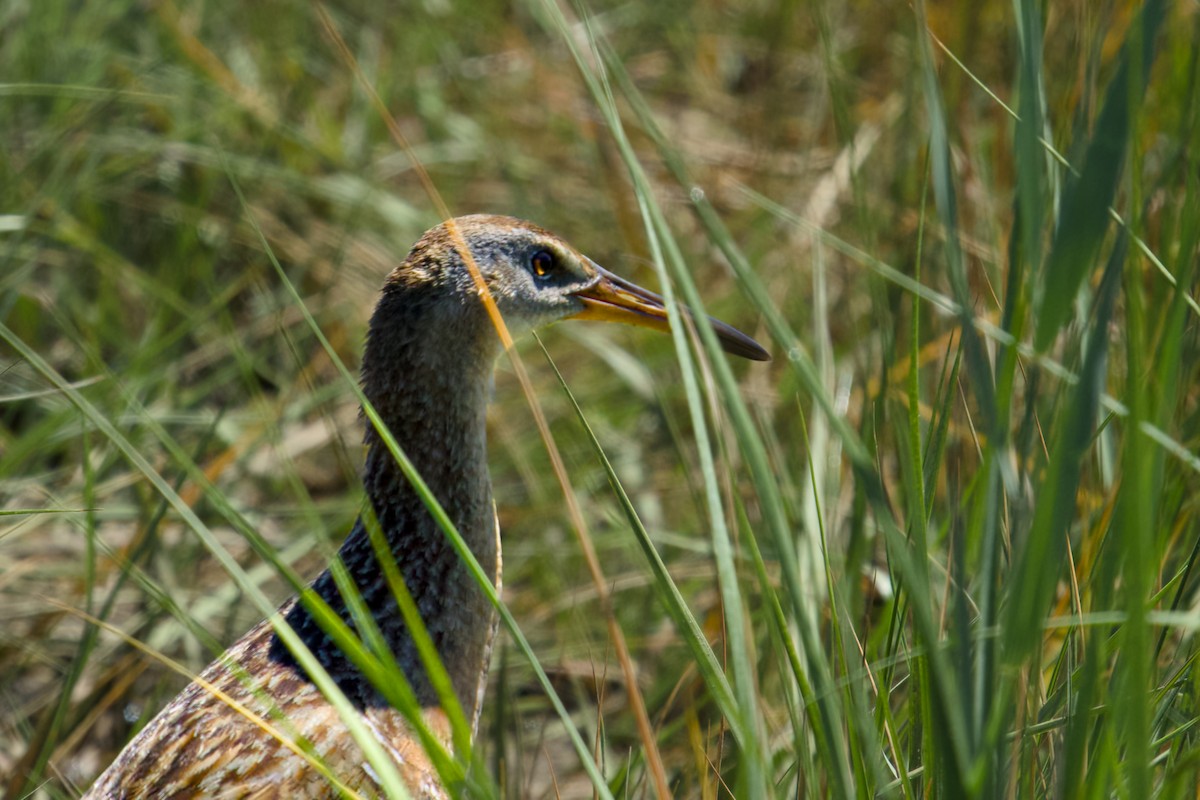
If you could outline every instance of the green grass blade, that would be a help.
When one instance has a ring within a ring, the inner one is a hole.
[[[749,734],[742,726],[742,720],[733,691],[725,674],[699,624],[693,616],[631,500],[595,433],[558,368],[543,348],[544,353],[590,442],[594,452],[601,463],[614,493],[654,576],[654,585],[664,606],[680,631],[716,703],[729,722],[732,734],[739,742]]]
[[[1028,537],[1018,556],[1018,564],[1009,582],[1021,589],[1014,593],[1007,610],[1004,625],[1005,658],[1010,663],[1019,663],[1040,645],[1040,637],[1030,633],[1039,630],[1065,562],[1066,535],[1074,514],[1083,456],[1093,440],[1101,393],[1105,382],[1109,330],[1127,240],[1122,236],[1107,266],[1088,340],[1079,382],[1068,400],[1061,406],[1055,428],[1058,432],[1051,448],[1047,474],[1041,485]]]
[[[1165,0],[1146,0],[1123,45],[1119,66],[1107,89],[1103,108],[1095,126],[1078,178],[1067,180],[1052,246],[1045,265],[1044,281],[1040,283],[1034,305],[1038,321],[1033,342],[1038,352],[1047,349],[1058,332],[1068,321],[1075,307],[1075,298],[1085,278],[1092,268],[1107,229],[1108,213],[1126,157],[1132,123],[1142,105],[1155,54],[1157,33],[1168,6]]]

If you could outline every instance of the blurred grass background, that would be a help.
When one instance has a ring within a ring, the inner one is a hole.
[[[325,7],[453,213],[508,213],[546,225],[613,270],[653,287],[668,273],[686,299],[689,274],[707,310],[768,342],[775,361],[721,368],[644,331],[563,323],[542,336],[666,567],[656,572],[570,402],[534,342],[520,345],[588,519],[655,731],[671,792],[676,797],[1195,797],[1197,781],[1197,460],[1196,301],[1200,9],[1193,2],[613,3],[505,5],[435,0],[399,5],[360,0]],[[303,576],[318,573],[359,509],[357,404],[274,271],[256,227],[344,361],[357,365],[366,319],[382,278],[437,216],[416,175],[307,3],[0,2],[0,678],[0,794],[74,798],[186,679],[70,610],[84,610],[196,671],[261,616],[154,486],[80,407],[89,403],[170,483],[273,599],[288,592],[225,512],[233,507]],[[504,536],[505,598],[570,708],[614,796],[654,797],[654,786],[595,592],[526,402],[502,358],[490,420],[492,472]],[[506,797],[593,797],[593,787],[520,654],[499,647],[477,751]],[[694,629],[667,602],[676,589],[696,621]],[[721,672],[706,670],[700,636],[711,645]]]

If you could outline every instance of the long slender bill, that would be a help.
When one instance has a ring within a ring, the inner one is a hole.
[[[572,317],[575,319],[618,322],[663,331],[670,330],[664,298],[593,264],[598,274],[597,280],[586,288],[574,293],[585,305],[585,309]],[[755,340],[724,322],[708,317],[724,351],[728,353],[756,361],[768,361],[772,357]]]

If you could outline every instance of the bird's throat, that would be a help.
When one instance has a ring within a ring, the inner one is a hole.
[[[486,410],[494,351],[489,342],[475,343],[460,330],[440,341],[430,341],[426,323],[398,316],[382,319],[383,302],[372,321],[363,370],[364,391],[396,441],[494,583],[499,584],[500,555],[486,462]],[[368,422],[364,486],[389,551],[450,677],[468,720],[477,719],[496,620],[495,612],[420,495],[402,471],[379,434]],[[439,704],[364,522],[359,519],[338,555],[423,707]],[[380,695],[328,638],[299,603],[288,613],[288,620],[351,699],[361,704],[382,703]],[[357,629],[329,570],[316,579],[312,587],[349,626]]]

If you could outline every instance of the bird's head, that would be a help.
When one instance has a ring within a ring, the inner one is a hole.
[[[670,328],[663,298],[605,270],[557,236],[533,224],[510,217],[477,215],[460,217],[429,230],[414,247],[407,260],[391,274],[385,294],[390,290],[428,296],[432,289],[445,308],[459,314],[479,309],[479,280],[484,282],[511,334],[516,335],[562,319],[578,319],[620,322],[664,331]],[[709,318],[725,351],[754,360],[769,360],[769,354],[752,339],[723,322]],[[461,252],[464,243],[470,252],[470,265]]]

